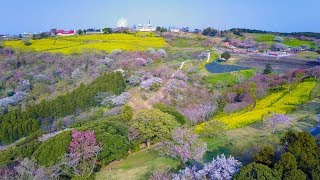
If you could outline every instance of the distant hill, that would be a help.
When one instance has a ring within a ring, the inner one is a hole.
[[[234,33],[234,34],[241,35],[241,33],[251,33],[268,34],[273,34],[278,35],[289,36],[298,37],[303,36],[307,37],[320,39],[320,33],[312,32],[290,32],[292,33],[276,32],[268,31],[252,29],[238,28],[233,28],[228,31],[230,31]]]

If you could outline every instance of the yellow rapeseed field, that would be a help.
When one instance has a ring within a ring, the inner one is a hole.
[[[306,102],[309,98],[310,93],[316,84],[316,82],[309,81],[307,82],[303,82],[299,84],[290,92],[282,91],[283,92],[274,93],[257,102],[255,107],[251,111],[240,114],[239,113],[235,113],[218,118],[213,118],[213,120],[218,120],[226,124],[227,129],[239,128],[261,120],[266,115],[270,113],[280,113],[284,114],[288,113],[294,109],[296,105]],[[196,133],[200,133],[205,126],[205,123],[202,123],[195,128]]]
[[[164,39],[160,37],[151,36],[150,34],[140,35],[142,34],[123,34],[120,33],[116,34],[103,34],[83,35],[77,36],[59,37],[55,37],[43,39],[35,40],[29,40],[32,44],[29,46],[27,46],[20,40],[5,41],[5,47],[10,47],[24,51],[50,52],[60,52],[66,54],[76,53],[80,53],[86,50],[103,50],[107,52],[111,52],[112,50],[119,49],[127,51],[141,50],[145,50],[148,48],[161,48],[167,45]]]

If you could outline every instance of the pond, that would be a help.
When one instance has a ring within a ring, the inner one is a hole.
[[[314,136],[315,137],[316,137],[320,136],[320,122],[317,124],[317,125],[309,130],[310,134]],[[318,118],[320,120],[320,115],[319,113]]]
[[[314,127],[311,129],[310,130],[310,134],[314,136],[315,137],[316,137],[320,136],[320,123],[318,124]]]
[[[206,69],[211,73],[223,73],[237,71],[242,70],[249,69],[251,68],[241,66],[231,65],[225,65],[220,63],[216,61],[213,62],[205,65]]]

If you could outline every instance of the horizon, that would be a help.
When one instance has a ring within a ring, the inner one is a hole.
[[[61,0],[43,3],[38,0],[32,0],[27,2],[8,1],[3,3],[3,14],[10,14],[10,16],[2,20],[4,25],[0,27],[0,34],[21,34],[24,32],[43,32],[48,31],[53,28],[64,29],[83,29],[94,28],[101,29],[105,27],[115,27],[118,19],[123,18],[128,19],[128,26],[133,28],[133,25],[144,24],[149,20],[154,27],[158,26],[165,27],[173,26],[180,28],[185,27],[203,29],[207,27],[212,27],[219,30],[224,30],[234,28],[241,28],[256,29],[275,32],[320,32],[320,23],[316,24],[313,20],[317,15],[316,8],[320,6],[320,2],[313,0],[303,3],[296,0],[278,2],[274,0],[267,2],[257,2],[253,0],[248,0],[244,2],[238,2],[234,0],[229,0],[222,2],[203,0],[195,2],[191,0],[171,2],[167,0],[160,2],[150,2],[143,0],[136,2],[125,0],[114,2],[98,0],[89,2],[80,2],[72,0],[66,2]]]

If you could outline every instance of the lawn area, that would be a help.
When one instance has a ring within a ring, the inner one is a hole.
[[[266,34],[250,33],[246,33],[246,36],[254,38],[257,42],[259,42],[271,45],[275,43],[274,38],[275,40],[276,35],[270,34]],[[301,40],[295,38],[291,38],[283,37],[284,39],[283,43],[285,46],[292,47],[299,47],[302,45],[307,45],[311,47],[315,47],[316,45],[315,43],[311,41]]]
[[[316,52],[308,51],[304,51],[297,53],[298,56],[302,58],[314,60],[318,58],[317,57],[320,55]]]
[[[29,46],[24,45],[22,41],[18,40],[10,41],[6,41],[5,44],[6,47],[10,47],[24,51],[28,51],[28,50],[40,52],[60,52],[65,54],[80,53],[86,50],[103,50],[107,52],[111,52],[113,50],[118,49],[130,51],[139,50],[145,50],[148,48],[161,48],[167,45],[164,39],[159,37],[154,37],[148,34],[96,34],[92,35],[85,35],[75,36],[61,37],[57,37],[35,40],[29,40],[32,44]]]
[[[255,70],[250,69],[248,70],[242,70],[234,72],[228,73],[221,73],[209,75],[205,77],[204,78],[204,82],[209,84],[216,85],[224,83],[225,84],[228,86],[230,86],[238,82],[239,80],[239,78],[243,78],[247,79],[255,75]]]
[[[127,158],[121,161],[117,161],[112,163],[108,166],[102,168],[96,175],[96,179],[100,180],[109,179],[115,180],[117,179],[121,180],[124,179],[128,180],[133,179],[146,179],[145,176],[149,173],[156,169],[161,169],[174,168],[178,167],[180,163],[177,161],[169,158],[163,157],[159,157],[159,155],[153,151],[153,147],[148,149],[144,149],[138,152],[130,154]]]
[[[252,33],[251,35],[254,37],[257,42],[259,42],[272,45],[273,43],[274,45],[274,41],[275,35],[269,34],[262,34]]]
[[[311,47],[315,47],[316,45],[315,43],[311,41],[301,40],[293,38],[285,38],[283,44],[290,47],[300,47],[302,45],[307,45]]]

